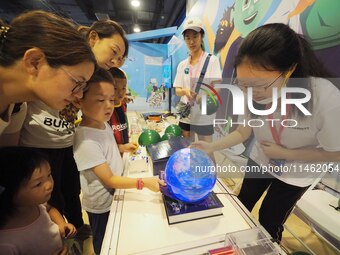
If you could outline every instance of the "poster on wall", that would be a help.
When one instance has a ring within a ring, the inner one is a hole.
[[[158,110],[167,110],[168,106],[166,92],[164,88],[164,70],[163,63],[167,56],[167,45],[144,43],[137,43],[135,42],[130,44],[129,49],[129,56],[128,60],[123,67],[124,71],[128,74],[129,79],[128,81],[130,94],[133,96],[134,103],[128,105],[129,110],[143,111]]]

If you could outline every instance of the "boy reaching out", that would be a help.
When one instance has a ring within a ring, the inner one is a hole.
[[[88,215],[93,235],[93,245],[96,254],[100,254],[101,247],[104,236],[112,202],[112,195],[115,189],[129,189],[134,188],[141,189],[145,187],[153,191],[158,192],[160,188],[159,185],[166,185],[158,177],[140,178],[130,178],[121,176],[123,169],[123,162],[111,128],[108,122],[114,110],[114,80],[108,71],[99,68],[88,82],[88,86],[84,93],[83,98],[79,99],[76,103],[83,113],[82,122],[76,130],[74,144],[74,155],[80,175],[81,188],[83,193],[82,204]]]

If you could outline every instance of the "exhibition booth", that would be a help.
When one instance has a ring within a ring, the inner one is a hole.
[[[261,225],[232,193],[222,179],[218,177],[214,190],[223,205],[223,209],[221,215],[171,224],[161,194],[155,194],[148,191],[128,190],[116,190],[103,245],[103,254],[206,254],[209,250],[211,254],[286,254]],[[302,5],[297,10],[295,1],[274,1],[264,2],[260,5],[249,1],[206,1],[202,0],[195,3],[186,17],[201,17],[205,30],[204,42],[205,50],[217,56],[221,64],[223,83],[231,84],[234,70],[233,61],[238,48],[246,36],[253,30],[261,25],[278,22],[286,24],[309,39],[316,54],[333,73],[340,73],[339,67],[336,63],[339,53],[339,39],[335,29],[326,29],[312,20],[317,14],[330,22],[327,18],[330,14],[318,0],[311,7]],[[177,105],[180,99],[174,92],[173,84],[179,63],[188,57],[188,51],[182,34],[183,24],[177,28],[162,29],[129,35],[130,45],[128,58],[123,68],[128,77],[129,91],[135,102],[128,105],[129,118],[137,119],[141,129],[155,129],[162,136],[167,126],[178,123],[179,118]],[[134,177],[160,175],[155,169],[152,158],[145,148],[139,155],[124,155],[125,165],[124,175]],[[218,94],[221,99],[217,112],[217,119],[228,120],[215,127],[214,139],[218,139],[235,129],[230,125],[230,120],[235,120],[230,91],[223,89]],[[339,250],[339,236],[333,231],[339,227],[339,216],[337,211],[328,208],[320,214],[325,214],[318,220],[322,227],[323,237],[327,236],[329,244]],[[246,162],[253,140],[224,152],[225,165],[233,165],[237,169]],[[331,177],[337,179],[330,187],[336,191],[327,201],[336,207],[337,198],[339,190],[339,176]],[[172,35],[167,44],[154,44],[138,42],[146,39],[162,37]],[[299,203],[295,212],[311,203],[318,203],[316,198],[308,193]],[[149,121],[144,114],[155,114],[165,114],[160,121]],[[314,208],[308,208],[303,213],[306,221],[316,222],[310,213]],[[141,167],[132,167],[131,160],[137,159],[141,159]],[[248,237],[246,241],[231,236],[236,233]],[[303,241],[299,239],[307,253],[314,253]],[[331,219],[325,226],[321,219],[327,218]],[[253,240],[254,235],[263,237]],[[147,165],[144,157],[149,157]],[[218,249],[227,246],[225,250]]]

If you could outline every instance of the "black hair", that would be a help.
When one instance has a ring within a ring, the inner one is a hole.
[[[126,79],[127,79],[127,78],[125,74],[120,68],[114,67],[110,69],[109,70],[109,71],[113,77],[113,78]]]
[[[269,71],[277,71],[285,73],[292,69],[295,65],[296,67],[290,77],[293,78],[299,78],[320,77],[327,78],[331,77],[322,64],[317,58],[308,42],[302,36],[298,34],[287,25],[280,23],[274,23],[262,26],[249,33],[242,43],[235,58],[234,66],[236,71],[237,66],[247,61],[254,66],[259,66]],[[310,82],[310,79],[298,79],[300,81],[293,81],[297,79],[288,79],[287,87],[301,87],[307,89],[312,93]],[[305,104],[306,108],[312,109],[312,99],[310,102]],[[297,98],[302,95],[296,95],[292,94],[291,98]],[[297,113],[296,109],[293,109],[293,114]]]
[[[43,164],[48,162],[48,157],[38,150],[36,149],[24,147],[4,147],[0,149],[0,184],[1,188],[0,193],[0,227],[4,225],[10,216],[16,210],[13,199],[22,185],[29,181],[35,169],[39,168]]]
[[[292,68],[296,63],[297,66],[291,77],[294,78],[304,78],[312,76],[317,77],[330,77],[330,75],[316,57],[309,43],[302,36],[298,34],[287,25],[280,23],[275,23],[262,26],[249,33],[242,43],[235,59],[235,66],[237,66],[246,60],[255,65],[256,66],[260,66],[268,70],[274,70],[282,72],[286,72]]]
[[[115,34],[119,34],[122,38],[124,42],[125,48],[125,52],[123,53],[123,57],[127,57],[128,55],[129,44],[127,38],[126,39],[126,34],[124,30],[120,24],[114,21],[110,20],[98,20],[100,21],[96,21],[90,26],[92,27],[81,26],[77,29],[79,30],[81,34],[85,35],[87,39],[89,39],[90,33],[91,31],[95,31],[100,39],[113,37],[112,36]]]
[[[36,47],[40,49],[44,52],[48,64],[52,67],[58,67],[61,65],[73,66],[86,61],[96,64],[96,59],[89,45],[82,35],[78,32],[75,24],[59,16],[49,12],[36,10],[23,13],[14,18],[9,25],[0,20],[0,66],[8,67],[14,64],[18,59],[22,58],[26,51],[31,48]]]
[[[88,82],[88,87],[87,85],[86,90],[83,91],[84,97],[88,91],[89,87],[91,87],[92,84],[102,82],[107,82],[112,84],[113,86],[115,83],[115,82],[112,76],[109,71],[105,70],[104,68],[98,67],[97,67],[92,76]]]

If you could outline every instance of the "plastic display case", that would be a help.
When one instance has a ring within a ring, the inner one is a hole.
[[[268,238],[260,228],[252,228],[254,229],[245,230],[231,233],[226,235],[225,242],[225,247],[229,247],[233,249],[235,255],[275,255],[280,253],[274,245],[272,241]]]

